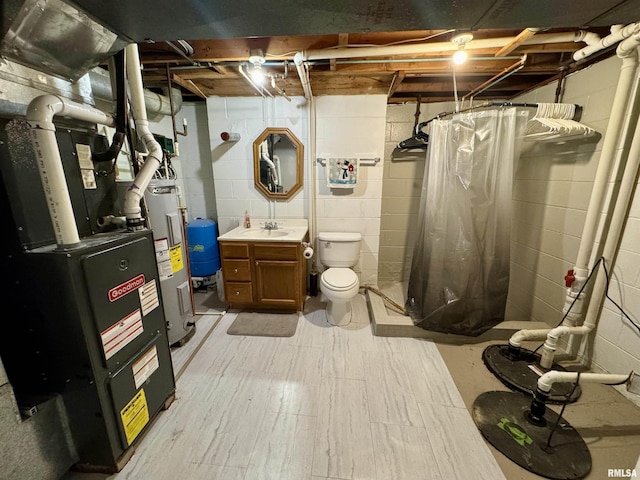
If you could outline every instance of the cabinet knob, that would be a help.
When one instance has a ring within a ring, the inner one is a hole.
[[[255,265],[258,266],[259,265],[259,261],[255,261]]]
[[[236,296],[239,296],[240,292],[238,291],[236,291]]]
[[[238,273],[238,269],[236,267],[234,270],[234,273]]]

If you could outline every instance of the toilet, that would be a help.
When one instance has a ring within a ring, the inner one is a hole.
[[[333,325],[345,325],[351,322],[351,301],[358,293],[360,285],[358,275],[350,268],[357,264],[360,254],[361,234],[344,232],[319,232],[318,237],[319,261],[326,268],[320,278],[320,290],[327,300],[326,314],[328,322]]]

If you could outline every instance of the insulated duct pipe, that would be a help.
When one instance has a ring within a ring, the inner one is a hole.
[[[177,88],[171,88],[171,99],[168,95],[162,95],[151,91],[147,89],[143,89],[146,112],[148,116],[162,115],[167,116],[171,115],[171,101],[173,101],[174,107],[174,114],[181,110],[183,100],[181,91]],[[95,98],[110,102],[114,99],[110,76],[93,70],[89,72],[89,76],[92,92]]]
[[[65,177],[63,166],[55,133],[56,129],[53,120],[54,116],[59,115],[68,116],[78,120],[110,126],[114,126],[115,122],[113,117],[100,110],[80,104],[56,95],[44,95],[37,97],[30,102],[27,111],[27,121],[30,125],[33,145],[37,164],[45,194],[46,200],[56,239],[57,246],[61,249],[72,247],[80,242],[79,234]]]
[[[144,144],[149,152],[143,165],[125,194],[123,210],[127,220],[127,226],[132,229],[144,229],[144,220],[141,213],[140,201],[144,194],[145,190],[161,163],[163,158],[162,150],[159,144],[155,139],[149,128],[149,123],[146,115],[141,68],[137,44],[130,44],[125,48],[127,77],[131,96],[131,108],[134,119],[137,135]]]
[[[622,58],[622,64],[610,116],[594,181],[593,189],[588,208],[576,262],[573,272],[575,277],[567,291],[563,312],[566,316],[564,328],[575,327],[582,317],[585,298],[584,293],[578,295],[588,277],[589,270],[588,263],[594,246],[596,231],[601,214],[603,199],[616,157],[616,151],[624,146],[626,138],[619,138],[621,130],[629,135],[629,128],[622,129],[626,108],[630,101],[631,92],[638,81],[635,74],[638,63],[637,54],[626,45],[618,47],[618,56]],[[509,339],[509,345],[514,348],[521,348],[521,339],[532,340],[544,340],[552,330],[542,330],[531,331],[527,334],[518,331]],[[558,328],[553,335],[569,332]],[[545,365],[549,359],[552,355],[545,356]],[[627,121],[634,121],[629,115]],[[553,338],[549,343],[554,344]],[[544,368],[551,368],[550,364]]]
[[[620,240],[623,234],[625,221],[633,198],[633,194],[640,170],[640,121],[636,125],[635,132],[614,208],[608,233],[603,248],[603,256],[610,269],[614,264]],[[563,335],[568,334],[586,336],[595,328],[607,292],[607,280],[603,272],[599,272],[592,292],[592,296],[583,325],[575,327],[560,326],[550,331],[542,348],[541,367],[550,368],[553,362],[558,340]],[[638,42],[634,42],[631,37],[626,47],[637,48]],[[636,90],[636,98],[640,97],[640,91]]]

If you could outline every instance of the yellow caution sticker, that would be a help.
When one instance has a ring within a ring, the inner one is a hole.
[[[144,389],[141,389],[121,411],[121,418],[128,445],[132,445],[131,444],[143,429],[149,420],[149,413]]]
[[[173,273],[180,271],[183,267],[183,259],[182,255],[181,244],[176,244],[170,248],[170,255],[171,265]]]

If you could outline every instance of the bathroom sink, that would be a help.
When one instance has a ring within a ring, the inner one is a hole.
[[[301,242],[305,241],[308,231],[308,223],[306,219],[290,219],[288,218],[284,221],[278,221],[278,228],[270,230],[264,228],[264,224],[274,221],[270,219],[254,219],[254,226],[250,228],[246,228],[242,225],[238,226],[230,231],[220,236],[218,240],[225,241],[251,241],[274,242]]]
[[[285,230],[277,230],[255,229],[249,229],[242,234],[248,238],[258,238],[262,239],[267,238],[276,238],[283,237],[289,234],[289,232]]]

